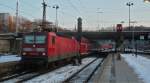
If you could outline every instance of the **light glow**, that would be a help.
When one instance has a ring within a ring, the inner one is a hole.
[[[42,53],[42,55],[46,55],[46,53]]]
[[[24,55],[26,55],[25,51],[23,54]]]
[[[150,1],[150,0],[144,0],[145,3],[149,3]]]

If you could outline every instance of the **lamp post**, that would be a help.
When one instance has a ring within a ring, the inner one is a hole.
[[[137,55],[137,45],[135,42],[135,38],[134,40],[135,34],[134,35],[135,30],[134,32],[135,28],[134,24],[138,22],[136,21],[131,21],[132,25],[133,23],[132,30],[133,28],[132,37],[133,48],[134,50],[133,49],[134,52],[132,53],[136,52]],[[136,51],[135,51],[135,50],[136,50]]]
[[[59,8],[59,6],[57,5],[55,5],[52,7],[56,9],[56,18],[55,22],[56,30],[57,33],[58,23],[58,13],[57,12],[59,11],[57,11]]]
[[[100,29],[100,23],[99,25],[100,19],[100,13],[104,13],[102,12],[100,12],[100,8],[96,8],[98,9],[97,13],[98,15],[98,19],[97,17],[98,21],[97,19],[98,23],[98,29]]]
[[[132,2],[129,2],[125,5],[129,6],[129,30],[131,30],[131,26],[130,25],[131,21],[130,16],[130,7],[134,5],[133,4]],[[134,29],[133,27],[132,32],[132,50],[133,48],[134,49]],[[134,54],[134,50],[133,50],[133,52]]]
[[[18,32],[18,16],[19,4],[19,0],[17,0],[16,5],[16,36]]]
[[[134,5],[132,4],[134,3],[129,2],[125,5],[129,6],[129,31],[130,29],[130,6]]]

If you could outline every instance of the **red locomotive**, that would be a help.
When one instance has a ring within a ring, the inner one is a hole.
[[[90,44],[81,39],[81,47],[80,45],[76,39],[72,37],[73,38],[71,38],[60,36],[59,37],[56,33],[52,32],[31,32],[33,33],[28,33],[24,34],[23,38],[22,51],[22,61],[30,61],[38,63],[42,63],[46,64],[52,62],[59,61],[57,60],[71,59],[75,59],[79,57],[80,55],[80,54],[88,52],[88,45],[85,44]]]

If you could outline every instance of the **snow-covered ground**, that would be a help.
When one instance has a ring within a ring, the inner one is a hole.
[[[68,66],[63,67],[48,73],[35,78],[30,80],[24,83],[61,83],[66,79],[76,72],[87,64],[94,60],[95,58],[96,57],[92,57],[90,58],[86,58],[82,60],[82,65],[78,66],[66,65]]]
[[[22,60],[20,59],[22,58],[17,55],[1,55],[0,58],[0,63],[10,62],[13,61],[17,61]]]
[[[150,59],[149,59],[145,57],[139,56],[139,55],[136,57],[132,55],[134,54],[121,54],[122,56],[129,65],[130,66],[134,69],[135,72],[138,76],[140,78],[146,83],[150,83]]]
[[[124,52],[125,51],[134,52],[143,52],[145,51],[141,50],[136,49],[138,50],[134,49],[125,48]]]

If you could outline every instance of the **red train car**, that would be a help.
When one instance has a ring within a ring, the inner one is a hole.
[[[112,44],[102,44],[100,47],[101,51],[102,50],[112,49]]]
[[[81,55],[85,55],[89,54],[89,51],[91,47],[91,45],[88,39],[87,39],[83,37],[81,38],[80,47],[80,53]]]
[[[54,32],[31,32],[33,33],[28,33],[24,34],[22,48],[22,61],[30,61],[38,63],[48,63],[56,61],[65,59],[70,58],[74,58],[78,56],[79,56],[79,44],[76,39],[72,37],[73,38],[69,38],[56,35]]]

